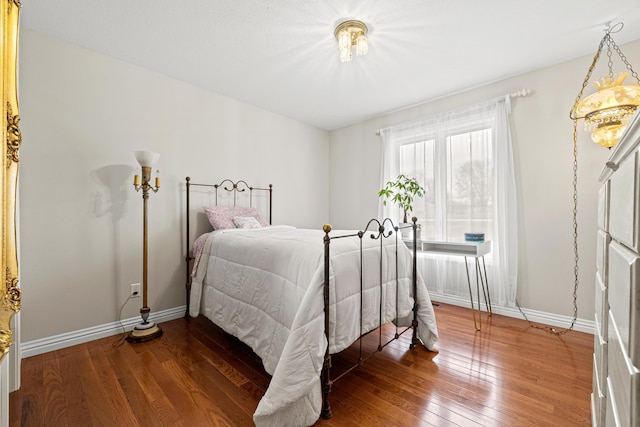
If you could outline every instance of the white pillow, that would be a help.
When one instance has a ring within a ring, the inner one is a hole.
[[[258,220],[254,217],[251,216],[247,217],[233,216],[233,222],[237,228],[246,229],[253,229],[262,227]]]

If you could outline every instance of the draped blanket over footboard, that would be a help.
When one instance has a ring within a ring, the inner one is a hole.
[[[327,342],[324,331],[323,285],[324,279],[323,232],[319,230],[303,230],[283,225],[249,230],[236,229],[213,231],[207,238],[192,281],[190,315],[197,316],[200,312],[226,331],[248,344],[262,360],[265,370],[272,375],[272,380],[254,415],[255,425],[311,425],[319,418],[322,401],[320,378]],[[380,241],[363,238],[363,322],[360,318],[360,239],[346,238],[332,242],[330,269],[330,353],[337,353],[350,346],[361,334],[378,327],[380,314],[379,305],[382,297],[382,323],[396,321],[402,326],[411,324],[415,296],[418,303],[418,336],[427,349],[433,349],[438,336],[432,305],[422,278],[417,276],[417,296],[411,295],[412,254],[401,242],[398,246],[398,282],[396,288],[396,239],[386,239],[382,253],[382,286],[380,286]],[[398,311],[396,315],[396,289],[398,289]]]

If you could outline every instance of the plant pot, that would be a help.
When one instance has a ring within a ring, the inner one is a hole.
[[[399,229],[398,232],[400,237],[404,237],[404,239],[409,240],[414,240],[413,231],[413,223],[399,223],[398,225]],[[416,240],[420,241],[421,239],[421,229],[417,229],[416,232]]]

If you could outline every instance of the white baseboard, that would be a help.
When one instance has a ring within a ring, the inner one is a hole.
[[[119,322],[111,322],[111,323],[31,341],[21,343],[20,353],[22,358],[33,356],[106,337],[122,333],[122,327]],[[527,309],[522,309],[530,321],[559,328],[569,328],[572,318],[568,316]],[[173,320],[185,316],[186,306],[181,306],[150,314],[150,319],[157,323]],[[430,292],[432,300],[448,304],[470,308],[470,301],[464,298]],[[577,319],[573,330],[594,334],[595,324],[594,320]],[[509,307],[493,307],[494,313],[524,320],[518,309]],[[126,331],[132,329],[141,319],[137,316],[121,321]]]
[[[123,333],[123,328],[130,331],[140,320],[140,316],[121,320],[122,325],[118,322],[113,322],[84,329],[26,342],[21,343],[20,349],[22,358],[33,356],[60,349]],[[161,323],[183,317],[185,316],[186,306],[177,307],[157,312],[151,313],[149,319],[157,323]]]
[[[530,321],[539,324],[548,325],[553,327],[565,329],[569,327],[573,317],[523,308],[522,310]],[[454,296],[435,293],[430,290],[430,296],[432,300],[448,304],[470,308],[470,300],[465,298]],[[595,330],[595,321],[577,318],[574,329],[576,331],[594,334]],[[500,307],[492,306],[493,313],[510,317],[524,319],[517,307]],[[483,303],[480,307],[484,307]]]

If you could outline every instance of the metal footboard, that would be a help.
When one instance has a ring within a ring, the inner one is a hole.
[[[327,344],[321,376],[323,400],[321,416],[326,419],[332,418],[332,414],[329,402],[329,396],[333,383],[346,375],[389,344],[411,329],[412,333],[410,349],[414,349],[417,342],[417,315],[418,311],[417,296],[417,242],[415,238],[412,239],[412,274],[411,283],[414,300],[413,311],[413,319],[411,325],[403,329],[397,326],[398,322],[399,287],[398,256],[399,247],[404,244],[401,240],[398,231],[411,231],[412,236],[416,236],[417,224],[417,218],[413,216],[411,224],[400,227],[393,224],[392,219],[386,218],[381,222],[376,219],[371,219],[363,230],[356,233],[343,235],[330,236],[331,226],[327,224],[322,228],[325,234],[324,239],[324,310],[325,322],[324,327]],[[359,344],[359,353],[357,362],[342,372],[334,378],[331,377],[330,328],[330,249],[332,239],[358,238],[360,246],[360,336],[357,340]],[[362,338],[371,332],[363,332],[363,248],[362,243],[365,238],[379,240],[380,259],[379,272],[380,300],[379,310],[378,339],[377,350],[364,354]],[[383,258],[383,247],[384,239],[395,239],[395,267],[396,305],[395,326],[396,330],[393,338],[383,340],[382,332],[383,308],[383,275],[384,271]]]

